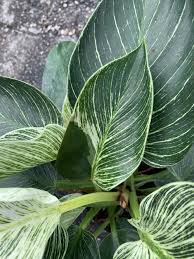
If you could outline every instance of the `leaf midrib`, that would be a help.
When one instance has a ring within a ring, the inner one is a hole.
[[[21,220],[17,220],[14,222],[9,223],[7,224],[5,223],[6,226],[4,226],[0,227],[0,232],[7,231],[10,229],[16,228],[16,227],[20,226],[24,226],[30,224],[30,222],[32,222],[36,219],[38,218],[40,222],[42,219],[55,214],[59,214],[60,216],[60,213],[58,209],[58,205],[60,204],[54,204],[53,206],[49,205],[50,206],[42,209],[38,212],[37,211],[35,212],[30,213],[30,215],[23,216]]]
[[[174,257],[169,254],[166,250],[162,250],[159,243],[152,238],[148,233],[141,231],[140,235],[142,242],[144,242],[152,252],[159,256],[159,258],[168,259],[174,259]]]

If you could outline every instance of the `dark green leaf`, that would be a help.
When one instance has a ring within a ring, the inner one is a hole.
[[[178,181],[194,181],[194,145],[192,145],[192,146],[182,160],[173,166],[169,167],[168,169],[177,180]]]
[[[136,169],[139,165],[142,159],[149,129],[153,103],[153,90],[152,81],[149,70],[147,66],[147,58],[145,49],[143,43],[137,50],[128,55],[109,64],[92,77],[87,83],[78,100],[72,118],[73,122],[69,124],[59,153],[57,163],[59,172],[65,176],[68,168],[75,167],[74,174],[81,178],[81,175],[91,171],[91,177],[94,183],[104,190],[109,190],[127,179]],[[69,151],[69,147],[68,143],[74,143],[72,150],[72,154]],[[86,166],[87,159],[90,162],[91,168]],[[79,142],[80,136],[83,136]],[[73,152],[76,156],[72,156]]]
[[[21,172],[25,170],[36,166],[42,164],[56,160],[56,157],[64,135],[65,129],[60,125],[63,125],[63,120],[61,114],[52,102],[37,89],[23,82],[8,78],[0,77],[0,177],[6,177],[17,172]]]
[[[117,1],[104,0],[99,5],[86,27],[77,45],[71,61],[69,83],[69,94],[68,94],[71,105],[74,106],[77,98],[86,81],[100,68],[108,63],[129,53],[138,47],[141,41],[140,32],[143,10],[143,5],[142,1],[131,1],[127,0]]]
[[[100,259],[100,255],[98,246],[95,238],[90,232],[83,230],[80,227],[73,225],[68,229],[69,239],[69,243],[68,247],[67,252],[64,258],[67,259]]]
[[[75,42],[69,41],[65,41],[67,42],[62,42],[53,47],[48,56],[46,62],[45,70],[44,70],[42,82],[42,89],[45,94],[53,101],[60,110],[62,110],[62,105],[63,107],[64,100],[67,94],[68,72],[68,70],[70,58],[75,47]]]
[[[176,163],[183,158],[193,141],[194,131],[194,71],[193,67],[194,53],[194,0],[178,0],[174,1],[168,0],[164,1],[156,0],[146,0],[144,13],[145,21],[145,31],[147,47],[149,58],[149,62],[153,80],[155,97],[154,100],[154,108],[151,127],[145,154],[145,161],[154,166],[165,167]]]
[[[13,79],[2,77],[0,77],[0,136],[17,129],[25,128],[30,127],[43,127],[49,124],[58,124],[62,125],[63,123],[61,115],[57,108],[56,108],[52,102],[37,89],[23,82]]]
[[[172,165],[181,160],[186,153],[194,139],[194,71],[193,67],[194,53],[194,4],[193,0],[182,0],[170,1],[153,0],[137,1],[125,0],[115,1],[103,0],[90,20],[78,42],[71,60],[69,80],[69,99],[73,108],[75,106],[76,100],[88,79],[106,64],[136,49],[143,37],[146,43],[150,68],[153,79],[155,97],[154,102],[154,109],[150,132],[144,158],[145,162],[156,167],[164,167]]]
[[[22,172],[0,180],[0,188],[14,187],[18,187],[29,188],[29,187],[46,190],[52,193],[55,189],[55,182],[57,178],[57,173],[54,167],[51,163],[50,163],[43,165],[32,168],[24,172]]]

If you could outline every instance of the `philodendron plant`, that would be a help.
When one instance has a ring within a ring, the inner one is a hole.
[[[117,259],[194,258],[194,84],[194,0],[102,0],[85,28],[77,43],[71,42],[62,42],[53,48],[48,57],[43,77],[42,92],[27,83],[0,76],[0,259],[7,259],[58,259],[94,259]]]

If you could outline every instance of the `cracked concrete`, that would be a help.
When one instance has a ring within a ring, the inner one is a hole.
[[[26,0],[0,0],[0,74],[20,79],[40,87],[41,85],[42,75],[46,58],[50,49],[58,42],[69,39],[77,39],[84,25],[96,6],[98,0]]]

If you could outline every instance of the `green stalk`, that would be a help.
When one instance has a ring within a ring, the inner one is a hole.
[[[136,193],[136,191],[134,185],[134,178],[132,175],[130,179],[131,183],[130,185],[131,187],[131,191],[129,195],[129,199],[131,212],[133,218],[138,219],[140,217],[139,210],[139,206],[138,199]]]
[[[117,247],[119,246],[119,241],[117,231],[115,220],[115,218],[113,217],[115,210],[115,208],[111,208],[109,211],[110,224],[111,232],[113,237],[113,241],[116,248]]]
[[[59,211],[62,213],[64,213],[78,208],[90,205],[96,203],[106,202],[110,202],[117,201],[119,197],[119,192],[97,192],[95,193],[88,194],[81,196],[80,196],[74,199],[65,201],[58,205],[59,207]]]
[[[83,230],[86,229],[92,220],[98,213],[101,209],[102,208],[91,208],[87,213],[81,223],[80,226]]]
[[[165,170],[158,173],[149,175],[139,175],[135,176],[134,181],[136,182],[140,182],[144,181],[147,182],[151,182],[156,180],[161,177],[166,175],[167,171],[168,170]]]
[[[103,232],[105,228],[109,225],[112,218],[116,218],[121,212],[123,209],[120,209],[119,211],[115,213],[112,217],[107,218],[95,231],[93,234],[96,238]]]

